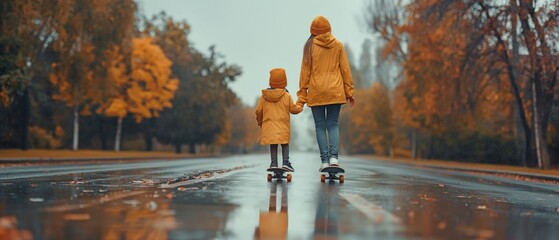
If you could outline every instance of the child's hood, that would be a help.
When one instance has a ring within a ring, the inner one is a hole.
[[[279,89],[263,89],[262,92],[263,97],[266,101],[271,102],[276,102],[280,101],[280,100],[285,93],[286,91],[285,89],[281,89],[277,88]]]

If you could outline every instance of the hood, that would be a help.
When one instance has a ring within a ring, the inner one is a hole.
[[[282,88],[279,88],[275,89],[266,89],[262,90],[262,94],[264,99],[269,102],[278,102],[282,97],[286,90]]]
[[[336,42],[336,38],[329,32],[327,33],[326,33],[315,36],[313,43],[319,46],[326,48],[332,48],[334,47]]]

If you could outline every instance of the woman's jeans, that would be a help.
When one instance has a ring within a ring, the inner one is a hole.
[[[339,126],[338,122],[341,104],[331,104],[333,105],[317,106],[311,107],[313,116],[315,123],[316,136],[319,147],[321,160],[323,163],[327,163],[330,158],[338,158],[339,140]]]

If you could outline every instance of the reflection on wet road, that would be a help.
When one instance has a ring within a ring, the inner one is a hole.
[[[291,159],[296,169],[292,182],[266,182],[267,155],[252,155],[215,158],[110,164],[37,166],[0,168],[0,239],[254,239],[372,239],[556,239],[559,234],[559,186],[518,181],[502,178],[392,164],[350,157],[342,159],[346,174],[345,183],[333,182],[321,183],[316,156],[310,153],[293,153]]]

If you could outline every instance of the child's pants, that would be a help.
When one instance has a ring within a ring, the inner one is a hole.
[[[288,162],[289,160],[289,144],[281,144],[282,152],[283,162]],[[271,158],[272,162],[277,162],[278,146],[278,144],[271,144],[270,147]]]

